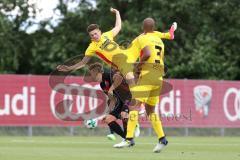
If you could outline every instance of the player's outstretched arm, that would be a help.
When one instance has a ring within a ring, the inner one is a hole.
[[[177,24],[175,21],[171,26],[169,30],[169,32],[161,33],[163,32],[157,32],[159,33],[159,37],[162,39],[168,39],[173,40],[174,38],[174,32],[175,32],[177,28]]]
[[[120,14],[118,10],[113,8],[110,8],[110,10],[113,14],[114,12],[116,16],[115,26],[112,30],[113,34],[113,38],[114,37],[118,34],[121,29],[121,18]]]
[[[83,67],[88,63],[91,58],[90,56],[85,56],[81,61],[71,66],[63,65],[58,65],[57,68],[58,71],[66,72],[70,71],[77,70]]]

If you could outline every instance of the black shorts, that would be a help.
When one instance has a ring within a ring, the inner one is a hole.
[[[117,98],[117,101],[114,108],[113,109],[109,114],[117,118],[117,119],[121,119],[121,112],[125,112],[129,113],[129,110],[127,105],[125,104],[124,103],[124,102],[119,99],[121,98]]]

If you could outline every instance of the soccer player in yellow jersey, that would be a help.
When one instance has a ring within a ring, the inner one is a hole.
[[[176,29],[176,23],[173,24],[168,33],[163,33],[154,31],[155,23],[152,18],[146,18],[143,22],[144,33],[140,35],[132,42],[132,46],[137,54],[141,52],[139,64],[138,62],[136,66],[136,70],[140,73],[139,78],[137,84],[131,87],[131,91],[133,99],[135,99],[136,103],[129,107],[130,111],[129,113],[129,117],[127,129],[127,136],[128,141],[122,142],[117,145],[119,148],[129,146],[129,141],[133,138],[134,128],[136,126],[138,119],[138,108],[140,105],[140,103],[145,103],[146,112],[149,118],[154,130],[158,137],[159,141],[156,146],[153,150],[153,152],[160,152],[168,143],[165,137],[164,131],[163,131],[161,122],[158,115],[154,112],[155,106],[159,101],[159,97],[162,86],[162,83],[164,71],[164,64],[163,60],[164,56],[164,45],[161,39],[163,38],[168,39],[174,39],[174,32]]]
[[[119,11],[115,9],[111,8],[111,12],[115,13],[116,17],[115,27],[111,30],[107,32],[102,33],[98,25],[96,24],[92,24],[87,27],[87,32],[88,32],[91,39],[91,42],[86,50],[84,58],[79,62],[71,66],[64,65],[60,65],[56,68],[60,71],[68,72],[67,71],[77,70],[83,67],[88,63],[92,56],[96,55],[102,59],[107,63],[112,66],[117,68],[117,63],[116,65],[113,61],[113,56],[116,54],[122,53],[122,52],[118,45],[113,39],[119,32],[121,29],[121,19]]]

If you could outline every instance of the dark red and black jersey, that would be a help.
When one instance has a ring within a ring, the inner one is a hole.
[[[108,71],[104,71],[103,75],[102,76],[102,82],[100,83],[100,87],[101,87],[105,94],[107,94],[111,86],[113,81],[112,80],[113,75],[110,75],[112,74]]]
[[[129,87],[125,80],[123,80],[121,84],[113,91],[114,96],[115,96],[123,101],[130,100],[131,98],[131,94],[129,88]],[[108,92],[108,91],[113,83],[113,77],[115,73],[114,71],[105,70],[102,76],[102,83],[101,81],[100,86],[106,95]]]

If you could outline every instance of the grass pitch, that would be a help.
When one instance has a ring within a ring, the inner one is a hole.
[[[106,140],[106,137],[30,137],[0,137],[0,160],[121,160],[173,160],[240,160],[240,137],[168,137],[169,145],[160,153],[153,153],[152,150],[156,143],[156,137],[140,137],[136,139],[136,146],[129,148],[118,149],[112,148],[113,144],[120,142],[120,139],[113,141]]]

